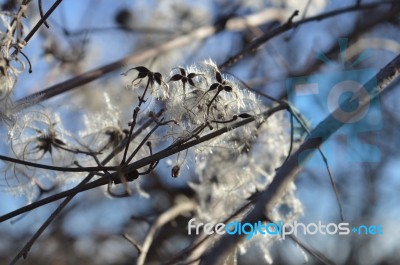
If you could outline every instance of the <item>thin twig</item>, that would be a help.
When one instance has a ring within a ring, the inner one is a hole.
[[[42,0],[38,0],[39,13],[42,19],[44,16],[42,6]],[[43,24],[48,28],[50,28],[46,20],[44,18],[44,20]]]
[[[145,89],[141,97],[139,97],[139,102],[137,107],[133,110],[132,121],[130,124],[130,128],[127,139],[128,138],[129,140],[132,136],[133,131],[136,125],[138,113],[140,112],[140,108],[143,103],[147,101],[144,100],[144,98],[148,89],[151,84],[151,80],[152,81],[150,77],[147,77],[148,79]],[[130,141],[128,141],[124,151],[123,156],[121,163],[121,165],[124,165],[126,160],[128,149],[129,149]]]
[[[62,1],[63,0],[57,0],[45,14],[41,18],[27,35],[24,39],[25,43],[28,43],[29,41],[41,26],[46,20],[54,11]]]
[[[133,238],[128,235],[129,234],[124,233],[122,236],[136,248],[139,253],[141,253],[142,249],[142,248],[138,242]]]
[[[30,167],[39,168],[53,171],[68,172],[95,172],[102,171],[106,170],[115,171],[119,168],[114,166],[110,167],[75,167],[77,168],[71,167],[64,167],[54,166],[42,164],[26,161],[19,159],[6,156],[0,155],[0,160],[6,161],[9,162],[16,164],[24,165]]]
[[[318,147],[318,150],[322,158],[324,163],[327,170],[328,176],[332,186],[338,205],[340,217],[341,221],[344,221],[344,213],[342,205],[340,198],[339,192],[337,188],[336,183],[334,180],[334,178],[329,165],[328,160],[320,147]],[[307,133],[309,137],[310,133],[311,134],[310,130],[299,112],[298,114],[289,103],[288,108],[290,112],[292,117],[295,117],[297,121]],[[285,161],[286,162],[289,158],[288,156]]]

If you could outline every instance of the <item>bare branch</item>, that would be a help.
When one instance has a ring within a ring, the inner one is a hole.
[[[196,203],[192,201],[185,201],[187,202],[180,203],[173,207],[168,210],[159,216],[152,226],[148,232],[141,248],[141,252],[137,262],[138,265],[144,265],[146,260],[147,255],[152,243],[155,238],[156,233],[162,226],[171,221],[181,214],[186,212],[193,211],[196,207]]]
[[[117,70],[128,65],[134,65],[151,58],[154,58],[163,53],[189,44],[206,38],[212,36],[216,31],[215,26],[204,26],[186,35],[176,38],[157,47],[135,53],[117,61],[87,72],[71,79],[65,81],[33,94],[34,95],[43,93],[42,101],[61,94],[65,92],[76,88],[102,77],[106,74]],[[240,31],[246,29],[247,27],[260,25],[277,19],[283,19],[285,12],[278,9],[268,9],[262,11],[257,14],[253,14],[242,18],[233,18],[228,20],[226,24],[226,29],[233,31]],[[31,95],[17,101],[23,101],[25,98],[33,96]]]

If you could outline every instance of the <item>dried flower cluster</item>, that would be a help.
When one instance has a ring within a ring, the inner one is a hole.
[[[200,179],[189,184],[197,192],[198,204],[197,219],[210,222],[221,222],[247,203],[250,196],[260,190],[264,190],[272,180],[277,168],[281,166],[289,149],[289,130],[283,114],[275,114],[267,119],[262,115],[268,109],[253,92],[231,76],[222,74],[214,63],[209,60],[187,68],[179,67],[173,68],[167,78],[142,66],[132,68],[122,75],[138,74],[131,81],[130,86],[138,95],[129,123],[121,121],[120,114],[123,110],[105,92],[103,110],[95,113],[82,113],[82,121],[76,121],[78,130],[74,132],[67,129],[68,120],[61,118],[62,113],[43,107],[32,107],[21,115],[12,126],[19,136],[10,138],[12,156],[21,160],[66,167],[90,167],[103,166],[100,162],[124,141],[128,139],[123,151],[115,154],[112,164],[123,168],[133,162],[153,155],[153,152],[168,144],[166,150],[178,147],[188,142],[198,140],[207,135],[222,129],[226,131],[186,149],[176,152],[176,161],[171,166],[171,177],[179,177],[183,165],[190,166],[185,160],[188,155],[195,158],[195,171]],[[25,194],[32,203],[40,194],[74,179],[80,179],[77,173],[57,173],[40,169],[29,171],[25,165],[6,163],[3,170],[8,190],[17,194]],[[295,186],[292,185],[269,217],[289,222],[297,218],[302,212],[301,204],[295,196]],[[136,172],[134,177],[124,176],[112,183],[117,184],[132,180],[139,194],[150,196],[138,186],[142,178],[136,179],[139,175],[150,173],[157,165],[159,161],[154,161]],[[265,237],[258,241],[269,261],[269,256]],[[239,122],[248,119],[253,120],[240,126],[234,126]],[[109,195],[115,195],[108,187]],[[246,249],[244,244],[242,250]]]

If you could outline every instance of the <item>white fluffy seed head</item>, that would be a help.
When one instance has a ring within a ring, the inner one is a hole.
[[[178,126],[171,126],[169,134],[175,139],[189,137],[196,129],[205,124],[209,125],[201,132],[205,133],[213,129],[217,129],[228,126],[237,120],[237,115],[245,113],[254,116],[259,114],[265,109],[258,98],[250,91],[242,86],[234,79],[219,72],[218,67],[210,60],[185,68],[174,69],[170,74],[169,87],[169,96],[166,102],[166,118],[177,121]],[[242,133],[251,134],[251,130],[243,129]]]

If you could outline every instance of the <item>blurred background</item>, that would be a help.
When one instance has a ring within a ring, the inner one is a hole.
[[[172,67],[185,66],[210,58],[219,65],[241,50],[252,41],[287,21],[296,9],[300,11],[295,21],[360,3],[359,10],[304,24],[273,38],[253,53],[223,70],[247,83],[252,88],[280,99],[289,99],[301,112],[312,128],[329,113],[327,91],[337,83],[349,79],[362,84],[400,53],[400,5],[394,6],[381,1],[381,5],[363,10],[362,6],[380,1],[278,0],[263,1],[259,0],[236,1],[224,0],[186,1],[182,0],[158,0],[114,1],[98,0],[76,1],[64,0],[47,21],[51,28],[42,27],[24,49],[33,67],[33,74],[26,71],[19,76],[14,95],[16,100],[86,72],[121,59],[129,55],[143,56],[143,60],[135,65],[128,64],[72,91],[45,101],[42,105],[65,109],[64,117],[71,120],[71,131],[82,107],[101,112],[104,100],[99,100],[105,92],[127,109],[120,120],[129,121],[132,108],[128,102],[136,96],[126,89],[127,81],[120,74],[132,66],[145,65],[161,73],[168,73]],[[362,235],[352,234],[344,236],[314,235],[299,236],[300,240],[337,264],[400,264],[400,216],[399,129],[400,122],[399,95],[399,79],[371,106],[371,111],[365,114],[373,126],[339,131],[323,147],[335,180],[343,209],[344,221],[352,225],[382,225],[384,235]],[[170,164],[167,158],[140,185],[148,197],[138,192],[127,198],[110,198],[102,187],[82,193],[76,197],[32,248],[27,260],[21,260],[21,264],[135,264],[139,251],[121,235],[125,233],[138,242],[143,241],[151,224],[163,213],[182,200],[196,199],[196,195],[187,182],[198,180],[189,163],[178,178],[170,178]],[[339,208],[325,165],[319,156],[315,156],[302,170],[296,181],[298,198],[303,202],[304,214],[299,221],[305,223],[341,223]],[[0,264],[7,264],[56,207],[59,203],[52,203],[0,224]],[[156,235],[147,258],[147,264],[158,264],[169,259],[192,242],[195,238],[187,235],[187,223],[192,214],[186,214],[164,225]],[[273,264],[322,264],[311,255],[305,255],[292,240],[276,241],[270,246]],[[3,180],[0,195],[0,216],[27,204],[26,193],[9,192]],[[165,48],[170,41],[214,25],[220,30],[205,37]],[[261,252],[255,248],[238,257],[239,264],[266,264]],[[318,84],[323,92],[301,97],[293,93],[293,84]],[[25,34],[40,19],[37,1],[33,1],[27,11]],[[35,191],[34,200],[73,187],[78,180],[72,180],[53,191]],[[228,23],[233,19],[252,15],[259,20],[243,27]],[[1,11],[18,10],[20,1],[0,1]],[[43,10],[48,10],[54,1],[42,0]],[[297,137],[304,133],[299,127]],[[6,151],[6,139],[1,148]],[[148,50],[155,52],[146,57]]]

